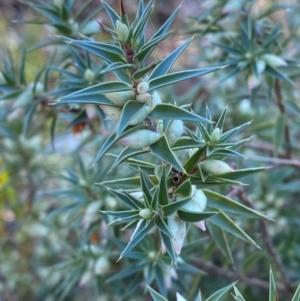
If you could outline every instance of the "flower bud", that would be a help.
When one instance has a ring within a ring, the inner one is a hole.
[[[151,99],[151,95],[149,93],[146,93],[142,94],[138,94],[136,97],[136,101],[141,103],[145,103],[149,101]]]
[[[95,79],[96,75],[94,71],[93,71],[89,68],[88,67],[85,71],[84,75],[84,79],[88,81],[89,82],[93,82]]]
[[[116,23],[116,30],[118,38],[121,42],[126,42],[127,38],[129,34],[129,30],[126,24],[123,23],[119,20],[117,20]]]
[[[259,74],[263,73],[265,71],[266,63],[264,60],[260,59],[261,60],[256,61],[256,64],[257,70]]]
[[[112,120],[117,121],[119,120],[122,112],[122,109],[118,107],[116,107],[105,105],[100,105],[100,107],[108,117],[110,117]]]
[[[95,201],[91,203],[87,206],[82,222],[85,228],[88,228],[90,224],[91,224],[99,218],[99,212],[98,212],[102,204],[102,202],[100,201]]]
[[[128,146],[135,149],[140,149],[149,146],[154,143],[160,138],[160,134],[157,133],[149,130],[143,129],[144,130],[139,130],[128,135],[121,139],[120,141],[123,145]]]
[[[63,7],[65,1],[63,0],[53,0],[53,5],[60,9]]]
[[[145,105],[137,112],[137,113],[130,122],[129,125],[136,125],[144,121],[145,119],[148,115],[150,111],[150,107],[149,107]]]
[[[88,270],[86,271],[85,271],[81,277],[80,281],[79,282],[79,286],[84,286],[93,279],[93,275],[94,276],[92,271]]]
[[[209,159],[200,163],[201,169],[206,172],[213,175],[217,175],[225,173],[232,172],[233,170],[228,164],[219,160]]]
[[[115,92],[105,93],[104,96],[110,100],[110,101],[119,106],[123,106],[126,102],[134,98],[135,95],[133,91],[132,90],[130,91],[125,91]]]
[[[211,134],[211,141],[214,142],[218,141],[220,138],[221,132],[220,128],[215,128]]]
[[[103,256],[101,256],[96,260],[94,268],[94,271],[96,275],[104,275],[108,273],[111,267],[110,262],[107,257]]]
[[[193,212],[203,212],[205,208],[207,203],[207,199],[205,195],[202,190],[196,189],[196,188],[193,184],[192,189],[192,193],[193,195],[190,201],[183,206],[182,209]]]
[[[183,133],[183,129],[184,129],[182,120],[172,120],[169,124],[167,129],[166,130],[165,135],[166,133],[166,137],[171,147],[175,142]]]
[[[172,215],[168,216],[167,221],[168,219],[168,226],[170,231],[172,235],[172,238],[173,248],[176,254],[179,255],[183,244],[186,233],[186,225],[184,221],[180,220],[179,215],[178,217],[177,213],[173,213]]]
[[[148,92],[149,88],[149,84],[146,82],[142,82],[138,84],[137,88],[137,92],[140,94],[146,94],[144,93]]]
[[[88,22],[81,31],[83,33],[81,34],[88,35],[92,35],[98,33],[101,29],[100,24],[95,20],[91,20],[93,21]]]
[[[287,66],[287,62],[278,56],[273,54],[264,54],[262,57],[263,60],[270,66],[274,68],[282,66]]]
[[[158,104],[161,104],[162,102],[160,97],[157,91],[155,91],[152,95],[151,105],[150,105],[152,109]]]
[[[143,208],[145,209],[141,209],[139,212],[139,214],[143,219],[147,219],[151,217],[151,210],[147,208]]]
[[[248,78],[248,89],[251,90],[255,89],[258,85],[259,87],[260,82],[261,82],[260,78],[257,78],[254,74],[250,74],[250,76]]]

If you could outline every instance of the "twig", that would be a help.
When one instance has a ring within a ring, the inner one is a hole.
[[[274,93],[275,95],[274,100],[276,104],[277,105],[281,115],[284,116],[286,112],[285,113],[285,108],[282,102],[282,95],[281,90],[280,83],[278,79],[275,79],[274,88]],[[284,130],[285,141],[287,145],[286,148],[286,158],[291,158],[291,153],[290,144],[291,146],[290,134],[288,125],[286,123]]]
[[[285,289],[291,292],[292,291],[292,287],[286,271],[283,265],[280,257],[276,251],[276,249],[272,241],[272,239],[267,227],[266,221],[262,219],[259,220],[259,221],[262,231],[263,240],[266,246],[266,249],[268,253],[271,257],[276,265],[282,277]],[[236,190],[236,194],[243,203],[249,207],[255,210],[256,209],[253,203],[247,196],[244,191],[239,188],[237,189]]]
[[[211,263],[202,261],[198,259],[195,263],[200,269],[211,274],[223,276],[229,279],[234,280],[238,280],[248,285],[258,287],[264,290],[268,291],[269,289],[269,283],[266,281],[260,280],[256,278],[246,277],[236,272],[226,270],[222,268]],[[286,291],[286,287],[284,285],[280,284],[276,286],[277,290],[282,292]]]

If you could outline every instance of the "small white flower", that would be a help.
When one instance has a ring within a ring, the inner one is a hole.
[[[167,217],[168,222],[168,226],[171,233],[173,237],[172,238],[173,248],[176,254],[178,255],[182,252],[181,251],[186,234],[186,223],[180,219],[176,212]]]

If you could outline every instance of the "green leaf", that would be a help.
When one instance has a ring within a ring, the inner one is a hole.
[[[204,145],[204,146],[200,148],[195,152],[192,155],[185,163],[184,165],[184,169],[185,169],[187,173],[190,173],[197,164],[200,159],[205,153],[207,148],[207,144]]]
[[[255,263],[256,265],[254,266],[258,266],[258,260],[262,258],[262,257],[266,255],[265,251],[264,251],[258,250],[260,251],[255,252],[249,256],[248,257],[244,262],[241,271],[242,269],[243,274],[246,275],[252,267],[253,267]]]
[[[116,25],[116,21],[121,19],[120,18],[118,14],[117,14],[109,4],[102,0],[101,1],[105,9],[111,20],[113,25],[115,26]]]
[[[178,215],[180,218],[182,220],[186,222],[192,223],[201,221],[210,217],[213,215],[217,214],[219,212],[194,212],[180,209],[179,211],[178,209]]]
[[[186,180],[178,186],[174,192],[175,195],[180,195],[186,197],[190,196],[192,191],[192,187],[190,179],[189,178]]]
[[[288,82],[293,85],[295,84],[287,77],[287,76],[276,69],[271,67],[272,66],[267,65],[265,71],[265,72],[278,79]]]
[[[297,288],[297,289],[291,301],[300,301],[300,284]]]
[[[166,217],[174,213],[175,212],[188,202],[190,201],[191,197],[191,196],[188,197],[175,202],[170,203],[161,207],[162,211],[164,215],[164,217]]]
[[[155,220],[155,223],[159,230],[169,237],[170,238],[172,238],[172,234],[169,229],[167,225],[163,219],[159,214]]]
[[[167,37],[171,35],[172,32],[167,32],[149,41],[139,49],[138,48],[138,52],[134,55],[133,59],[134,61],[136,60],[142,63],[143,62],[147,59],[147,58],[155,48],[158,44],[160,42],[167,38]]]
[[[228,291],[232,289],[232,287],[236,284],[234,283],[232,284],[227,286],[219,290],[213,294],[208,298],[204,301],[217,301],[221,299],[221,297],[223,297]]]
[[[172,243],[171,238],[164,233],[165,232],[159,231],[161,238],[162,241],[172,261],[173,262],[171,263],[176,265],[177,259],[177,257],[174,251]]]
[[[159,88],[176,83],[182,81],[195,77],[207,74],[223,68],[227,66],[217,66],[215,67],[211,67],[199,69],[190,70],[186,70],[172,73],[156,77],[148,81],[149,85],[149,91],[158,89]]]
[[[148,116],[149,118],[160,119],[180,119],[184,121],[205,122],[210,122],[210,121],[200,116],[186,110],[180,107],[170,104],[157,104],[153,109]]]
[[[235,170],[231,172],[222,174],[217,176],[213,176],[211,175],[208,177],[212,179],[216,179],[220,180],[222,179],[231,180],[236,180],[243,177],[259,172],[268,170],[271,167],[260,167],[256,168],[252,168],[246,169]]]
[[[246,157],[238,152],[233,150],[229,149],[220,148],[220,149],[217,148],[210,153],[209,154],[209,158],[214,159],[223,159],[227,157],[239,158],[246,159]]]
[[[119,260],[122,258],[133,248],[147,235],[154,225],[154,220],[150,220],[149,224],[147,220],[139,220],[141,221],[137,226],[129,242],[126,247],[121,254],[118,260]]]
[[[283,138],[285,130],[285,125],[286,123],[285,116],[281,115],[279,116],[278,116],[275,122],[274,135],[273,141],[274,151],[274,157],[277,157],[279,151],[280,145],[281,147],[281,142]]]
[[[35,112],[37,108],[38,104],[38,102],[33,102],[28,110],[28,112],[25,117],[24,119],[23,126],[23,135],[26,136],[28,129],[30,125],[30,123]]]
[[[172,166],[176,168],[177,170],[185,172],[179,160],[176,156],[171,150],[166,138],[163,134],[159,139],[158,141],[151,145],[150,144],[150,149],[152,153],[162,160],[168,163]]]
[[[54,104],[77,103],[90,103],[110,105],[114,106],[116,105],[101,94],[112,92],[125,91],[132,90],[132,86],[124,82],[118,81],[109,82],[97,84],[87,88],[80,90],[68,95],[62,97],[57,100]]]
[[[132,157],[139,156],[137,155],[143,154],[149,151],[145,150],[138,150],[132,149],[128,147],[125,147],[117,157],[112,167],[110,168],[112,169],[118,166],[118,165]],[[106,155],[111,155],[115,157],[115,155],[109,154]]]
[[[212,42],[210,43],[219,47],[225,51],[226,52],[230,54],[233,54],[235,56],[239,56],[243,55],[243,52],[239,49],[224,45],[219,43]]]
[[[109,44],[98,42],[96,42],[93,40],[88,39],[84,40],[76,40],[65,37],[60,36],[61,39],[66,42],[70,44],[78,46],[98,56],[107,62],[112,63],[118,62],[122,62],[126,65],[126,61],[124,57],[124,53],[122,49],[116,46]]]
[[[224,211],[233,216],[244,216],[248,218],[262,218],[267,220],[271,220],[267,216],[252,209],[247,207],[246,206],[216,192],[211,190],[203,189],[203,191],[206,196],[208,200],[207,206],[214,208]]]
[[[168,190],[167,182],[166,180],[167,178],[166,169],[164,166],[162,169],[162,173],[160,179],[159,185],[158,198],[158,203],[161,205],[167,205],[169,201]]]
[[[179,56],[186,48],[191,42],[194,39],[192,38],[190,39],[189,39],[161,61],[152,72],[149,77],[149,81],[158,77],[160,77],[166,74],[175,62]]]
[[[219,249],[223,254],[227,260],[230,264],[234,265],[234,263],[230,247],[228,243],[227,237],[225,232],[224,232],[222,228],[219,227],[212,223],[208,223],[209,231],[213,239],[216,243]]]
[[[231,138],[236,135],[249,125],[251,122],[252,121],[248,122],[247,122],[239,126],[228,131],[224,133],[223,132],[218,142],[219,143],[223,143],[227,141]]]
[[[273,274],[271,267],[270,266],[269,279],[269,301],[278,301],[278,295],[277,295],[275,282]]]
[[[152,203],[152,196],[150,190],[150,185],[153,184],[148,182],[150,182],[148,176],[144,171],[140,170],[141,187],[144,195],[144,200],[146,208],[150,208],[150,204]]]
[[[143,209],[144,208],[144,204],[140,201],[136,199],[129,194],[124,191],[125,192],[120,192],[116,190],[112,189],[108,189],[108,190],[122,201],[130,207],[134,209],[135,210]]]
[[[236,286],[232,287],[234,288],[235,295],[235,299],[238,301],[245,301],[244,297],[242,295],[239,290],[238,290]]]
[[[215,128],[219,128],[221,131],[221,132],[223,131],[223,127],[227,112],[228,104],[223,111],[217,122],[215,126]]]
[[[147,286],[147,288],[152,297],[154,301],[168,301],[168,300],[154,290],[149,286]]]
[[[142,104],[132,100],[127,102],[122,109],[122,111],[119,122],[118,123],[117,131],[117,135],[120,135],[127,127],[130,123],[139,113],[145,106],[145,104]]]
[[[134,215],[135,215],[139,214],[139,210],[128,210],[124,211],[99,211],[105,214],[120,218],[120,219],[130,217]]]
[[[132,69],[136,67],[134,64],[126,64],[118,62],[117,62],[109,64],[106,68],[105,68],[100,71],[99,74],[104,74],[110,72],[112,72],[119,69]]]
[[[221,210],[220,213],[212,216],[208,221],[213,223],[222,229],[243,240],[253,245],[258,248],[260,248],[252,238],[246,233],[232,220],[223,212]]]
[[[175,142],[172,148],[173,150],[177,150],[193,148],[199,148],[204,146],[204,142],[202,141],[196,140],[192,138],[188,137],[183,137],[183,136],[179,138],[175,141]]]

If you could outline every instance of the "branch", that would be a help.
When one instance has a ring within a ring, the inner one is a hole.
[[[275,79],[274,88],[275,97],[274,98],[275,104],[277,105],[281,115],[283,116],[286,114],[284,104],[283,106],[282,99],[282,95],[281,90],[280,83],[278,79]],[[291,158],[291,151],[290,147],[291,143],[289,127],[286,123],[285,125],[284,131],[285,141],[287,145],[286,150],[286,158]]]
[[[287,275],[287,273],[283,265],[280,257],[277,252],[275,247],[272,241],[272,239],[267,227],[266,221],[260,218],[259,222],[262,230],[262,234],[263,240],[266,246],[266,249],[268,253],[271,257],[276,265],[282,277],[285,289],[291,292],[293,289],[290,283],[290,281]],[[239,188],[235,190],[237,196],[244,204],[253,209],[256,210],[255,206],[252,201],[248,198],[244,191]]]

